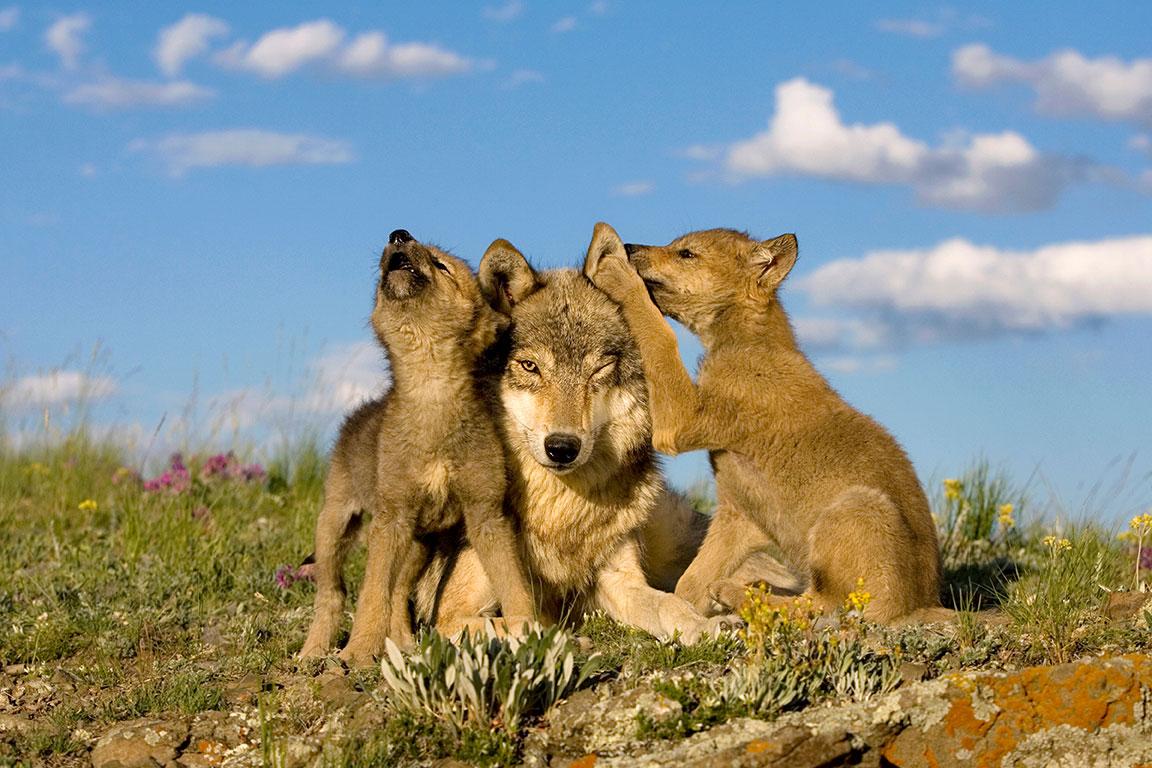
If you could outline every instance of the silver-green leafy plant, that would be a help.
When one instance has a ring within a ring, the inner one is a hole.
[[[406,657],[389,639],[386,656],[382,661],[382,672],[396,703],[413,710],[426,712],[445,722],[458,733],[468,725],[483,727],[496,725],[515,733],[525,716],[543,713],[556,702],[581,686],[598,669],[597,654],[577,664],[578,645],[571,636],[558,627],[545,628],[532,624],[522,636],[500,637],[489,622],[482,633],[463,633],[454,641],[434,632],[422,636],[413,652]]]

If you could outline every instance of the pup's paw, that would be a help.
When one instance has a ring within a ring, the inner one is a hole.
[[[708,588],[708,594],[714,606],[720,606],[723,612],[729,612],[737,610],[742,606],[747,597],[747,586],[737,581],[730,579],[722,579],[711,584]]]
[[[593,284],[618,303],[622,303],[626,300],[642,297],[647,301],[647,289],[642,279],[629,262],[621,249],[620,251],[613,250],[601,255],[590,263],[587,273]]]

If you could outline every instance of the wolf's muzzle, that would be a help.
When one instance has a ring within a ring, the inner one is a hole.
[[[401,244],[414,241],[415,239],[406,229],[396,229],[389,236],[389,243],[395,245]]]

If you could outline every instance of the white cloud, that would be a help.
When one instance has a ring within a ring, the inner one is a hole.
[[[58,370],[49,373],[25,376],[0,389],[0,400],[7,408],[41,408],[76,403],[91,403],[111,397],[117,390],[117,383],[110,377],[98,376],[94,377],[79,371],[67,370]]]
[[[98,175],[99,169],[93,162],[85,162],[79,166],[78,173],[85,178],[92,178]]]
[[[384,34],[379,32],[369,32],[361,35],[351,42],[337,60],[337,68],[347,73],[367,77],[407,78],[412,77],[439,77],[467,72],[474,66],[471,61],[455,53],[431,44],[417,43],[389,44]]]
[[[364,32],[346,43],[346,30],[328,20],[322,19],[289,28],[277,29],[267,33],[254,43],[239,42],[217,55],[216,60],[224,66],[253,72],[270,79],[282,77],[310,65],[319,65],[344,74],[363,77],[402,78],[441,77],[470,71],[475,63],[469,59],[434,44],[421,42],[391,43],[383,32],[375,31]]]
[[[173,134],[157,140],[136,140],[129,146],[132,150],[152,153],[164,161],[173,175],[179,176],[191,169],[226,166],[262,167],[280,165],[340,164],[350,162],[355,158],[348,143],[302,134],[287,134],[254,129],[235,129],[191,134]]]
[[[897,361],[895,357],[890,355],[865,356],[853,355],[841,355],[820,358],[816,360],[817,367],[834,373],[847,374],[862,374],[883,372],[895,369]]]
[[[935,206],[995,212],[1016,212],[1042,209],[1052,205],[1064,187],[1084,175],[1083,164],[1062,157],[1042,154],[1020,135],[1009,131],[997,134],[955,134],[938,148],[904,135],[894,123],[845,124],[834,105],[832,91],[799,77],[776,86],[776,110],[766,131],[726,148],[725,167],[738,178],[795,174],[862,183],[909,185],[921,202]]]
[[[914,19],[886,19],[875,22],[875,26],[878,30],[904,36],[926,39],[938,37],[945,31],[944,25],[940,23]]]
[[[91,25],[91,18],[85,13],[81,12],[60,18],[48,28],[45,34],[45,43],[47,47],[58,55],[65,69],[75,69],[79,63],[79,59],[85,48],[83,37]]]
[[[20,13],[20,9],[15,6],[0,9],[0,31],[8,31],[14,28],[19,23]]]
[[[142,106],[185,106],[212,98],[215,94],[214,90],[186,81],[157,82],[129,80],[107,77],[99,81],[80,85],[68,91],[63,98],[66,103],[106,109],[121,109]]]
[[[1019,332],[1035,332],[1062,329],[1115,316],[1152,314],[1152,236],[1138,236],[1087,242],[1066,242],[1026,251],[1012,251],[974,244],[964,239],[950,239],[926,250],[874,251],[858,259],[843,259],[823,266],[794,283],[816,305],[862,310],[882,333],[853,339],[848,331],[832,326],[809,333],[826,346],[863,349]]]
[[[512,21],[521,16],[526,8],[526,4],[521,0],[510,0],[498,6],[486,6],[483,10],[484,17],[490,20],[501,23],[507,23]]]
[[[1136,59],[1129,62],[1110,56],[1091,59],[1074,50],[1060,51],[1040,60],[1026,61],[998,54],[982,43],[961,47],[952,54],[952,73],[961,84],[974,88],[986,88],[1002,83],[1023,83],[1035,92],[1035,109],[1044,114],[1071,117],[1094,117],[1106,120],[1132,122],[1152,127],[1152,58]]]
[[[645,180],[636,181],[625,183],[613,188],[612,194],[616,196],[633,197],[651,194],[655,189],[655,183]]]
[[[308,64],[329,58],[337,52],[345,37],[345,30],[326,19],[321,19],[289,28],[275,29],[265,34],[253,44],[237,43],[218,57],[220,61],[230,67],[251,71],[268,78],[282,77]]]
[[[510,73],[501,86],[506,89],[513,89],[528,84],[541,83],[545,81],[544,75],[538,71],[529,69],[517,69]]]
[[[1134,150],[1145,154],[1152,159],[1152,135],[1144,134],[1137,134],[1130,139],[1128,146]]]
[[[153,55],[161,72],[169,76],[178,75],[186,62],[205,53],[213,39],[226,36],[230,31],[227,23],[217,18],[202,14],[187,14],[178,22],[160,31]]]
[[[605,0],[594,0],[589,7],[589,12],[594,15],[601,16],[606,15],[610,8],[610,4]]]
[[[892,345],[891,330],[888,324],[878,319],[813,317],[808,316],[795,319],[793,324],[798,337],[805,348],[823,351],[854,350],[874,350],[886,348]]]
[[[578,24],[576,17],[572,16],[567,16],[558,20],[552,25],[551,30],[556,33],[566,33],[575,30]]]

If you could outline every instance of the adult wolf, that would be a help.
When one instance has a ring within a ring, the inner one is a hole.
[[[507,513],[518,522],[518,540],[541,616],[558,621],[597,607],[618,620],[665,638],[676,633],[689,642],[732,621],[732,617],[707,618],[682,599],[653,585],[669,590],[692,557],[707,526],[707,518],[694,512],[685,500],[667,490],[650,444],[651,431],[642,361],[619,308],[575,269],[536,272],[512,243],[498,239],[487,249],[479,269],[480,284],[493,306],[511,318],[506,364],[499,383],[499,423],[507,452],[508,476]],[[422,616],[432,615],[441,631],[449,634],[479,615],[495,611],[497,601],[472,551],[465,549],[453,565],[433,606],[437,570],[430,574],[417,598]],[[760,561],[760,575],[772,572],[772,561]]]
[[[699,555],[680,580],[675,592],[701,608],[721,593],[737,594],[738,583],[724,582],[749,546],[770,537],[807,579],[809,591],[824,609],[839,605],[861,577],[874,597],[864,614],[881,622],[901,618],[944,618],[939,605],[939,548],[927,501],[910,461],[895,440],[878,424],[843,401],[799,350],[790,323],[775,293],[797,259],[797,243],[793,234],[762,241],[732,230],[718,229],[689,233],[665,246],[624,245],[612,227],[599,223],[593,237],[594,262],[587,269],[593,281],[620,303],[642,353],[652,400],[655,448],[666,453],[708,448],[716,475],[719,508]],[[661,312],[680,321],[700,337],[706,352],[695,384],[679,359],[676,339]]]
[[[450,531],[462,522],[481,564],[506,607],[507,623],[517,625],[532,620],[532,604],[510,521],[503,514],[505,476],[502,446],[476,375],[477,362],[494,342],[505,320],[488,306],[467,263],[414,239],[406,230],[394,230],[381,257],[372,326],[389,359],[392,383],[389,393],[360,407],[345,420],[334,449],[316,529],[315,572],[317,583],[314,619],[300,656],[316,656],[327,652],[340,622],[344,600],[342,570],[344,555],[364,517],[371,516],[366,570],[350,637],[341,657],[363,664],[382,651],[387,636],[403,645],[412,642],[409,597],[429,558],[427,535],[458,536]]]

